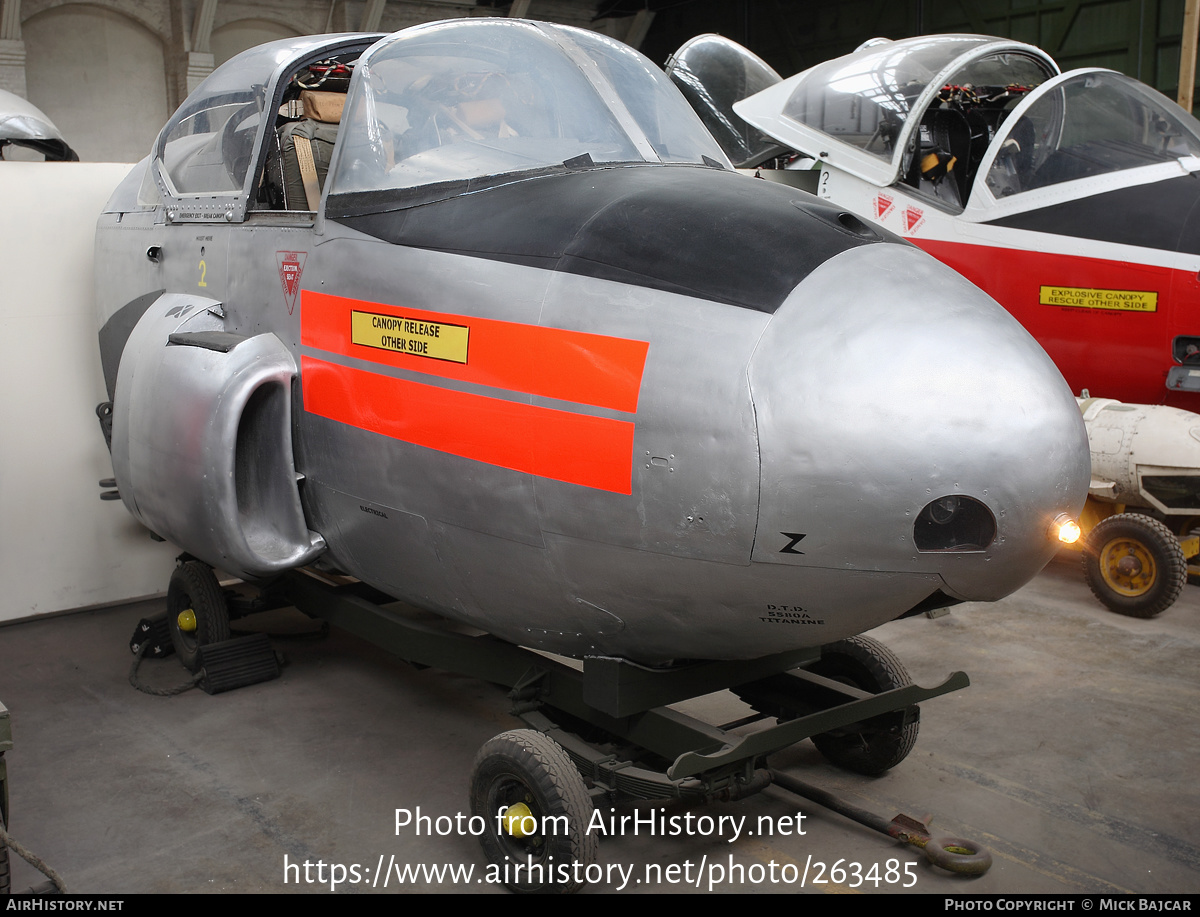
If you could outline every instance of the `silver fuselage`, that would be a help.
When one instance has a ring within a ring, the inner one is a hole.
[[[922,607],[1001,598],[1029,580],[1052,557],[1051,522],[1080,510],[1090,478],[1086,437],[1076,402],[1044,352],[996,302],[917,249],[797,190],[741,178],[718,162],[592,164],[591,157],[413,204],[387,190],[325,195],[316,214],[255,205],[256,171],[248,171],[241,196],[173,198],[163,170],[192,162],[199,180],[224,180],[198,157],[172,160],[170,124],[160,157],[135,169],[99,219],[96,264],[101,349],[111,397],[113,466],[124,503],[151,530],[212,565],[257,580],[312,562],[356,577],[393,596],[522,644],[571,655],[605,654],[651,662],[687,658],[746,658],[837,641]],[[241,113],[211,139],[209,150],[236,153]],[[346,183],[360,179],[348,142],[339,137]],[[531,24],[462,27],[535,34]],[[636,134],[631,105],[616,110],[623,129]],[[290,78],[282,64],[269,88]]]
[[[628,494],[527,473],[409,442],[305,410],[304,371],[286,388],[305,527],[325,539],[323,561],[396,596],[519,642],[571,654],[611,654],[643,659],[751,657],[794,646],[817,645],[868,629],[904,613],[937,591],[966,600],[997,600],[1027,581],[1054,553],[1047,527],[1057,514],[1078,512],[1088,481],[1088,457],[1080,415],[1068,390],[1040,348],[985,295],[907,244],[880,242],[843,251],[801,281],[774,314],[573,274],[388,244],[328,221],[315,237],[307,219],[252,218],[240,226],[166,225],[148,213],[107,214],[101,220],[98,248],[101,323],[142,294],[161,289],[184,295],[148,309],[138,341],[159,354],[171,333],[212,330],[276,337],[298,370],[314,361],[420,384],[429,377],[301,344],[305,293],[289,313],[277,268],[277,252],[305,249],[302,288],[353,300],[647,342],[635,410],[590,407],[584,414],[633,425]],[[147,501],[159,515],[142,520],[198,557],[251,577],[276,572],[268,561],[238,563],[208,525],[198,526],[195,499],[211,500],[206,461],[175,462],[157,446],[144,468],[117,465],[121,493],[133,509]],[[994,544],[978,552],[917,552],[913,542],[913,521],[930,499],[946,494],[972,495],[993,511],[999,530]],[[118,385],[114,431],[144,442],[155,441],[155,414],[127,416]],[[175,418],[186,416],[195,382],[188,367],[171,393],[154,386]],[[495,397],[494,385],[439,379],[434,384],[474,396]],[[562,410],[561,399],[508,395],[519,403]],[[235,452],[237,423],[215,441]],[[215,424],[209,408],[180,426]],[[214,518],[238,513],[237,503],[209,508]],[[163,250],[157,265],[144,255],[154,245]],[[284,515],[267,497],[260,512]],[[284,567],[300,557],[283,550]]]

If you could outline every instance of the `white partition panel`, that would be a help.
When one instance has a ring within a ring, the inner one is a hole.
[[[0,162],[0,453],[0,622],[164,592],[177,548],[153,542],[119,502],[101,502],[98,481],[113,476],[108,453],[94,410],[106,397],[99,358],[92,289],[93,246],[96,218],[130,164]]]

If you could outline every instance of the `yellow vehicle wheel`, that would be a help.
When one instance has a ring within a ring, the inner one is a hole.
[[[1083,560],[1085,578],[1096,597],[1110,610],[1133,617],[1147,618],[1155,616],[1173,604],[1186,584],[1187,562],[1177,539],[1164,524],[1148,516],[1130,513],[1112,516],[1099,523],[1089,534]]]

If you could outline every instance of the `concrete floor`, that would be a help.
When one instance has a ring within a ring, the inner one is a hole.
[[[480,879],[486,863],[475,838],[457,833],[424,837],[394,826],[397,807],[436,817],[468,813],[467,788],[474,753],[493,735],[514,726],[503,691],[472,679],[412,668],[337,630],[324,640],[276,641],[290,661],[281,679],[211,697],[197,690],[169,698],[138,693],[127,682],[129,637],[138,619],[160,607],[152,602],[0,627],[0,700],[11,710],[15,748],[7,755],[11,792],[11,834],[56,868],[72,891],[97,893],[329,891],[330,864],[359,865],[360,884],[342,883],[338,891],[370,891],[379,862],[474,867],[470,882],[417,880],[406,890],[501,891]],[[836,771],[806,742],[775,757],[771,764],[884,816],[935,813],[934,828],[988,845],[996,860],[988,875],[971,880],[930,867],[921,854],[774,787],[740,803],[695,808],[667,805],[667,816],[731,816],[792,829],[791,836],[723,835],[662,837],[627,834],[601,839],[599,861],[613,879],[588,887],[587,893],[619,890],[618,869],[634,869],[625,890],[673,892],[686,890],[799,891],[798,875],[808,867],[803,892],[1015,893],[1200,893],[1200,672],[1200,588],[1189,586],[1176,606],[1149,622],[1119,617],[1095,604],[1075,564],[1053,564],[1035,582],[1000,604],[959,606],[949,616],[893,622],[874,633],[905,661],[918,684],[932,685],[956,668],[969,672],[972,687],[923,704],[920,739],[909,758],[882,778],[868,779]],[[736,716],[737,703],[725,693],[690,702],[687,709],[722,721]],[[172,659],[143,663],[144,680],[164,687],[182,681],[185,671]],[[42,881],[32,868],[15,862],[14,890]],[[864,882],[829,871],[858,863]],[[285,874],[284,862],[312,864],[308,885],[300,869]],[[722,881],[714,866],[743,871],[735,882]],[[646,882],[646,865],[662,867],[662,880]],[[301,620],[277,612],[270,629]],[[784,819],[802,812],[803,836]]]

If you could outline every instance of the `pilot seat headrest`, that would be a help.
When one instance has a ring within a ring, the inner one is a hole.
[[[340,123],[346,97],[345,93],[313,90],[303,90],[300,95],[305,117],[309,119],[326,123]]]

